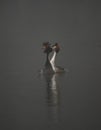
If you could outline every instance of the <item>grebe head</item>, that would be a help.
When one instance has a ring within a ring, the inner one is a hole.
[[[55,43],[52,47],[52,48],[57,54],[60,50],[60,47],[58,43]]]
[[[50,54],[48,53],[52,52],[52,49],[49,42],[44,42],[43,45],[42,49],[43,48],[44,49],[44,53]]]

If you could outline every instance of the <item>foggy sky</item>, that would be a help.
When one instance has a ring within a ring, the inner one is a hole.
[[[42,42],[46,41],[50,41],[52,43],[59,42],[61,46],[62,49],[59,56],[61,64],[66,66],[69,64],[76,63],[76,60],[81,60],[84,54],[90,55],[90,53],[94,55],[96,50],[91,50],[91,52],[88,52],[87,48],[91,46],[96,46],[96,44],[100,44],[101,42],[101,36],[100,38],[101,30],[101,14],[100,1],[89,1],[91,0],[85,1],[56,1],[58,0],[52,1],[53,0],[49,1],[44,0],[44,1],[21,0],[17,0],[15,1],[12,0],[8,1],[1,1],[0,8],[0,32],[1,36],[0,40],[1,46],[1,50],[2,60],[3,58],[2,66],[7,68],[14,67],[14,69],[16,69],[15,64],[18,64],[16,68],[23,66],[25,63],[27,68],[27,64],[31,65],[35,65],[35,67],[39,67],[43,64],[44,56],[44,55],[41,49]],[[64,61],[63,58],[65,55],[67,60]],[[79,50],[79,48],[80,47],[83,49]],[[88,55],[88,59],[89,61],[89,57]],[[79,59],[75,59],[78,58],[79,56]]]

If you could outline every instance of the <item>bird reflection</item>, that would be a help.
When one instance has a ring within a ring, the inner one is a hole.
[[[55,123],[59,121],[59,116],[60,112],[59,108],[60,110],[60,90],[58,84],[57,86],[57,81],[59,74],[53,74],[47,75],[45,74],[44,76],[46,81],[47,89],[47,94],[46,98],[48,109],[48,116],[49,122],[53,123],[51,122]]]

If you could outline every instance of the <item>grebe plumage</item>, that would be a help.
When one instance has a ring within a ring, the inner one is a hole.
[[[61,66],[56,66],[55,63],[56,58],[57,54],[60,50],[60,47],[58,43],[56,43],[52,46],[53,54],[53,55],[50,61],[52,67],[54,72],[57,73],[65,72],[64,68],[60,67]]]
[[[43,47],[44,51],[45,55],[46,53],[46,60],[43,71],[46,73],[53,73],[53,69],[51,64],[50,61],[49,55],[52,51],[52,49],[49,42],[44,42],[43,45],[42,49]]]

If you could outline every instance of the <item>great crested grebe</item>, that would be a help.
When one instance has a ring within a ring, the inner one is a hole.
[[[64,68],[60,67],[61,66],[56,66],[55,63],[57,53],[60,51],[60,47],[58,43],[56,43],[52,46],[53,54],[53,55],[50,61],[52,67],[54,72],[57,73],[65,72]]]
[[[44,42],[42,48],[44,49],[44,53],[46,53],[46,60],[43,71],[46,73],[53,73],[54,72],[52,66],[50,62],[49,55],[52,51],[52,49],[49,42]]]

